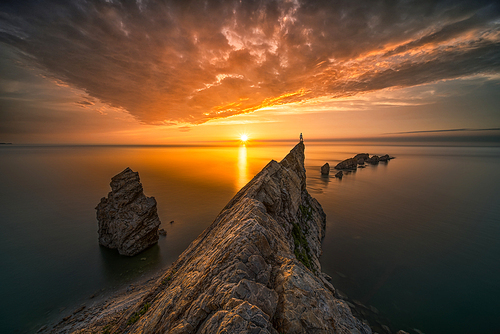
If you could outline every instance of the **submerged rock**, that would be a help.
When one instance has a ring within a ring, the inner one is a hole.
[[[340,171],[336,173],[335,176],[337,178],[342,179],[343,175],[343,171]]]
[[[335,289],[322,274],[319,259],[321,252],[321,242],[325,235],[326,217],[320,205],[307,191],[304,163],[304,144],[300,141],[280,163],[273,160],[244,187],[235,196],[223,209],[216,219],[156,281],[144,285],[141,291],[137,289],[127,297],[118,297],[95,309],[84,323],[69,322],[60,326],[57,330],[67,332],[102,332],[106,330],[111,333],[184,333],[199,334],[222,333],[258,333],[262,334],[295,333],[371,333],[370,328],[353,316],[346,302],[335,298]]]
[[[349,299],[347,295],[341,291],[337,289],[336,288],[336,292],[335,294],[336,298],[342,299],[347,301]]]
[[[328,175],[330,170],[330,167],[328,163],[325,163],[321,168],[321,174],[324,175]]]
[[[153,197],[146,197],[143,192],[143,188],[137,172],[133,172],[130,168],[126,168],[125,170],[113,177],[110,185],[112,189],[107,198],[102,198],[100,203],[96,206],[97,213],[99,240],[99,244],[114,249],[118,249],[119,254],[130,256],[135,255],[158,242],[158,229],[160,222],[157,212],[156,201]]]

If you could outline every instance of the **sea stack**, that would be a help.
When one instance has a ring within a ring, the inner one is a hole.
[[[321,174],[324,175],[329,175],[330,167],[328,163],[325,163],[321,168]]]
[[[347,303],[335,297],[335,289],[322,273],[319,258],[321,254],[321,242],[325,234],[326,216],[321,206],[306,190],[306,172],[304,166],[304,144],[300,141],[281,162],[271,161],[245,186],[229,202],[206,230],[179,256],[178,260],[154,280],[149,280],[127,295],[118,296],[87,311],[81,321],[68,321],[58,324],[54,331],[69,333],[93,332],[126,333],[206,334],[219,333],[237,334],[250,333],[267,334],[292,333],[346,333],[367,334],[372,333],[368,326],[353,316]]]
[[[112,191],[109,193],[107,198],[102,198],[100,203],[96,206],[97,213],[99,240],[99,244],[113,249],[117,249],[120,254],[130,256],[136,255],[144,250],[157,243],[159,238],[158,233],[160,222],[157,212],[157,204],[154,197],[146,197],[143,191],[138,172],[133,172],[128,166],[125,170],[113,177],[110,184]]]

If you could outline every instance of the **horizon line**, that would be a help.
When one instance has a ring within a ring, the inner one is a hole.
[[[144,143],[140,144],[134,143],[16,143],[12,143],[1,145],[0,146],[5,148],[12,147],[53,147],[57,146],[66,147],[76,146],[85,147],[103,147],[107,146],[120,147],[205,147],[236,146],[243,145],[252,146],[252,144],[277,143],[288,143],[299,142],[299,139],[283,138],[285,139],[254,139],[244,143],[239,140],[221,140],[199,141],[191,141],[179,142],[168,144],[162,144]],[[387,136],[373,137],[319,138],[304,139],[304,142],[310,142],[314,143],[321,142],[342,142],[346,143],[351,142],[370,144],[370,142],[377,143],[417,142],[428,143],[433,142],[437,143],[442,142],[473,142],[496,143],[500,144],[500,132],[499,134],[479,135],[445,136],[397,136],[391,137]],[[426,133],[431,133],[434,131],[425,131],[421,132],[411,132],[407,134]],[[442,132],[457,132],[452,130]]]

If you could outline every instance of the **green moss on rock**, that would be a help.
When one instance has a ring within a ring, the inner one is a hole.
[[[300,209],[303,221],[307,221],[312,219],[312,214],[313,210],[311,206],[307,205],[307,206],[300,205],[299,208]]]
[[[139,311],[134,313],[129,320],[128,319],[127,325],[129,325],[133,324],[138,321],[140,317],[146,313],[150,306],[150,303],[146,303]]]
[[[295,223],[292,223],[293,228],[292,229],[292,235],[294,239],[294,253],[297,259],[305,265],[309,269],[313,270],[312,262],[310,254],[310,250],[309,245],[301,228],[299,224]]]

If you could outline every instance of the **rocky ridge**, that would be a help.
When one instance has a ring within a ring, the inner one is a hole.
[[[304,145],[301,141],[280,163],[273,160],[243,188],[235,196],[226,206],[211,225],[196,239],[171,267],[158,277],[128,295],[113,299],[105,304],[88,309],[80,317],[60,323],[52,331],[68,333],[195,333],[199,334],[218,333],[289,333],[371,333],[370,328],[353,316],[347,303],[335,297],[335,290],[322,273],[319,260],[321,253],[321,244],[325,231],[326,217],[320,205],[306,190],[306,177],[304,165]]]
[[[123,255],[132,256],[137,254],[158,242],[158,229],[160,222],[157,212],[157,204],[154,197],[146,197],[143,191],[143,187],[140,181],[138,172],[133,172],[128,166],[125,170],[113,177],[110,184],[112,191],[109,193],[107,198],[102,198],[100,202],[96,207],[98,224],[99,244],[114,249],[118,249],[119,253]]]

